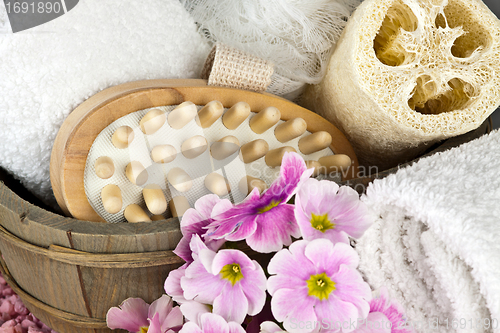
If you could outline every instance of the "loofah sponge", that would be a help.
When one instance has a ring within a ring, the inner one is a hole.
[[[383,169],[414,158],[432,144],[440,140],[465,133],[478,127],[500,105],[500,20],[479,0],[366,0],[358,8],[349,21],[330,60],[325,77],[320,84],[309,87],[303,97],[303,104],[323,115],[344,131],[356,150],[361,163],[368,165],[376,165]]]

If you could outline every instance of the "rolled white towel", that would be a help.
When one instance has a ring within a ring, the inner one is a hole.
[[[405,307],[410,323],[414,324],[419,332],[500,332],[500,136],[500,131],[495,131],[478,139],[442,153],[432,155],[384,179],[374,181],[368,188],[364,200],[379,216],[378,221],[365,233],[356,246],[361,258],[360,269],[374,289],[385,285],[391,294]]]
[[[144,79],[175,78],[194,78],[199,77],[203,63],[210,49],[206,42],[199,34],[192,18],[177,0],[105,0],[80,0],[76,7],[52,21],[25,31],[13,34],[7,21],[2,0],[0,7],[0,165],[15,176],[30,190],[47,203],[55,204],[49,180],[49,162],[52,145],[60,125],[71,111],[87,98],[108,87],[126,82]]]

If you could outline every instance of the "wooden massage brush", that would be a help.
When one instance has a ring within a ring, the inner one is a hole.
[[[316,168],[315,175],[338,172],[347,180],[357,174],[358,162],[350,144],[339,130],[320,116],[284,99],[271,95],[235,89],[207,86],[205,80],[150,80],[124,84],[107,89],[95,95],[76,108],[63,123],[55,141],[51,158],[51,183],[58,203],[65,213],[79,219],[100,222],[143,222],[180,216],[204,194],[214,193],[235,203],[241,202],[255,186],[264,191],[279,174],[279,166],[285,152],[296,152],[303,156],[308,166]]]

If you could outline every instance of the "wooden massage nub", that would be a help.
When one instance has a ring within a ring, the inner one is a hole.
[[[57,201],[65,213],[79,219],[102,222],[146,222],[180,216],[201,196],[212,193],[235,202],[241,202],[252,189],[257,187],[262,193],[278,175],[282,157],[287,152],[298,152],[310,167],[315,168],[315,176],[340,172],[346,180],[357,175],[358,163],[352,148],[341,132],[330,123],[319,116],[293,103],[272,95],[233,89],[207,86],[204,80],[150,80],[125,84],[104,90],[89,99],[72,112],[62,126],[56,139],[51,159],[51,181]]]

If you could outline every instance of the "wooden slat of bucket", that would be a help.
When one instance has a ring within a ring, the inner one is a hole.
[[[76,266],[55,261],[45,256],[33,253],[24,249],[18,247],[14,244],[1,239],[1,243],[0,248],[10,272],[12,276],[21,288],[38,299],[44,300],[45,303],[55,308],[64,309],[68,312],[84,316],[88,315],[81,288],[76,288],[62,289],[71,284],[77,285],[79,279]]]
[[[25,304],[35,316],[50,327],[55,328],[64,328],[58,332],[74,332],[75,330],[80,333],[109,333],[110,331],[107,327],[104,319],[99,319],[89,318],[65,312],[44,303],[33,297],[20,287],[12,276],[4,260],[0,257],[0,271],[7,282],[12,288],[16,294],[20,296]]]
[[[136,253],[108,254],[102,254],[90,253],[66,248],[56,245],[51,245],[48,249],[28,243],[7,231],[6,229],[0,226],[0,239],[9,244],[13,244],[18,248],[34,254],[43,256],[56,261],[69,264],[87,267],[106,268],[137,268],[147,267],[170,264],[180,264],[184,261],[171,251],[144,252]]]
[[[1,182],[0,185],[0,224],[6,228],[12,233],[25,239],[27,238],[29,242],[43,246],[47,246],[51,244],[56,244],[69,247],[70,244],[65,232],[54,232],[54,227],[61,223],[65,218],[63,217],[57,218],[58,215],[52,214],[55,217],[50,221],[46,212],[35,206],[34,206],[20,198]],[[38,221],[36,226],[31,226],[30,219],[35,219]]]
[[[158,221],[154,223],[137,223],[134,225],[126,223],[122,223],[111,226],[107,224],[98,223],[100,227],[95,227],[96,223],[85,221],[85,225],[82,225],[77,228],[73,227],[71,232],[73,247],[82,251],[98,253],[125,253],[148,252],[163,250],[171,250],[175,248],[182,236],[180,232],[178,220],[176,218],[163,221]],[[97,234],[93,235],[91,230],[95,230]]]
[[[124,269],[100,269],[85,267],[81,267],[82,279],[87,289],[87,299],[92,311],[92,316],[96,318],[105,318],[106,314],[109,309],[109,304],[114,304],[118,305],[129,297],[139,297],[143,299],[148,303],[151,303],[164,293],[164,283],[168,275],[169,271],[179,267],[179,265],[162,265],[164,266],[141,268],[137,268],[132,271]],[[126,295],[124,295],[124,290],[126,290]]]

